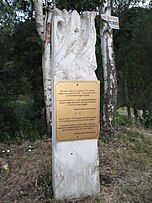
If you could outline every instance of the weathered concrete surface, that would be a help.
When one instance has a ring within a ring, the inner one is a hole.
[[[53,83],[58,80],[97,80],[94,70],[97,68],[95,53],[96,34],[94,22],[95,14],[94,12],[85,12],[81,15],[78,14],[77,11],[68,12],[65,10],[61,11],[56,9],[53,16],[52,27],[52,62],[51,66],[53,69],[52,79]],[[53,118],[52,159],[53,165],[52,169],[53,187],[54,195],[56,199],[66,199],[79,198],[85,196],[92,195],[96,195],[100,192],[99,175],[98,164],[99,166],[98,153],[97,139],[87,140],[74,141],[58,142],[56,140],[56,126],[55,119],[56,121],[54,98],[53,100]]]

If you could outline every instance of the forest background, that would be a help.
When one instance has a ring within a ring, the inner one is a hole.
[[[41,64],[41,42],[36,30],[35,19],[35,15],[33,1],[29,0],[2,0],[0,3],[0,86],[0,141],[9,143],[14,142],[20,143],[28,139],[33,141],[46,135],[47,129],[46,125],[45,110],[43,90],[43,82]],[[137,0],[126,1],[120,0],[114,0],[112,3],[112,15],[118,16],[120,20],[120,30],[114,30],[114,45],[116,65],[118,85],[118,109],[126,107],[127,111],[127,116],[118,115],[116,119],[120,122],[128,122],[133,119],[138,122],[146,128],[152,128],[152,71],[151,67],[152,61],[152,0],[144,7],[137,6],[143,1]],[[79,13],[83,10],[96,10],[100,4],[100,0],[76,1],[63,0],[65,1],[56,1],[56,6],[61,9],[65,8],[69,10],[76,9]],[[98,78],[101,82],[101,88],[103,84],[103,71],[99,29],[102,22],[97,15],[96,20],[97,37],[96,50],[96,54],[98,66],[96,73]]]

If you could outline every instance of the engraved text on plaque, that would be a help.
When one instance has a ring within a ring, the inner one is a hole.
[[[60,141],[72,140],[87,139],[97,139],[99,135],[99,122],[100,90],[100,85],[99,81],[58,81],[55,85],[55,95],[56,103],[55,107],[56,111],[56,126],[57,140]]]

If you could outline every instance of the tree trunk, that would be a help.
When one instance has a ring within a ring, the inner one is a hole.
[[[48,6],[46,10],[45,18],[44,33],[43,51],[42,60],[43,79],[44,93],[45,102],[46,108],[46,113],[47,125],[48,133],[49,135],[51,131],[52,119],[52,93],[51,76],[51,53],[50,49],[51,45],[50,46],[51,39],[50,34],[51,36],[51,22],[52,14],[51,7]]]
[[[50,40],[51,26],[52,11],[52,6],[54,5],[48,5],[47,1],[45,1],[45,14],[43,18],[43,0],[35,0],[34,3],[35,7],[36,21],[37,30],[42,42],[42,48],[43,46],[42,55],[42,65],[43,77],[44,95],[45,101],[46,113],[47,125],[48,133],[49,135],[51,131],[52,119],[52,96],[51,77],[51,61],[50,44],[51,38]]]
[[[138,120],[139,115],[138,114],[138,109],[136,108],[132,109],[134,110],[134,115],[136,120]]]
[[[39,35],[40,39],[41,37],[41,39],[43,43],[44,37],[44,26],[43,11],[43,0],[34,0],[35,13],[36,21],[36,25],[37,31]]]
[[[113,43],[113,36],[112,29],[109,27],[108,22],[104,21],[103,26],[101,30],[101,37],[102,57],[103,62],[104,78],[104,96],[103,115],[103,126],[104,132],[103,136],[107,136],[106,137],[114,131],[114,123],[116,115],[117,101],[117,86],[116,71],[114,54]],[[109,16],[111,15],[111,11],[110,0],[105,0],[102,10],[102,14]]]
[[[128,85],[127,84],[126,75],[125,73],[124,80],[124,85],[125,89],[124,87],[125,92],[125,96],[127,111],[128,117],[131,118],[130,104],[129,99]]]
[[[143,111],[143,119],[147,118],[146,117],[146,112],[147,114],[146,109],[144,106]]]

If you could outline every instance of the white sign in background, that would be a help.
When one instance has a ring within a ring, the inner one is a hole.
[[[103,20],[105,20],[109,25],[111,29],[119,29],[119,18],[115,16],[109,16],[102,14],[101,16]]]

